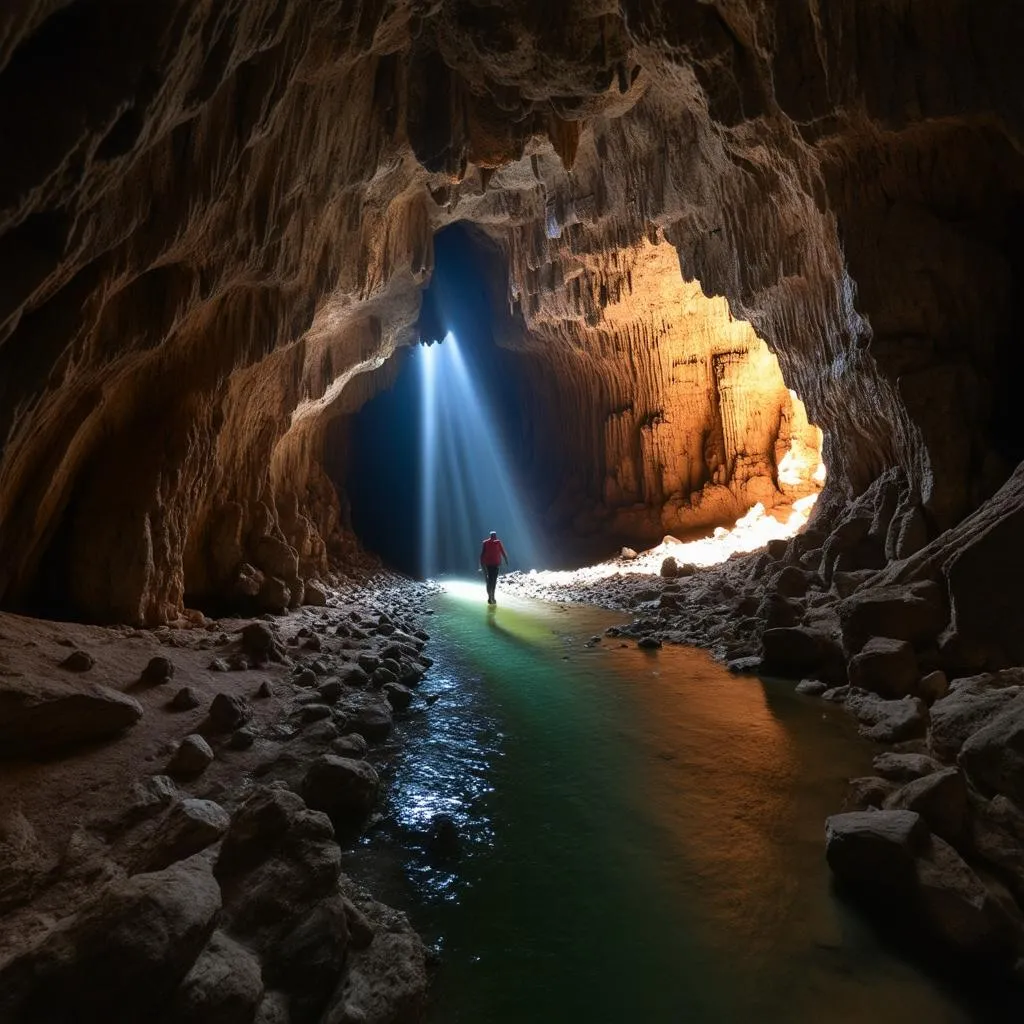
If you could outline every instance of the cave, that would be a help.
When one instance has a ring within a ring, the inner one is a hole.
[[[1019,1007],[1024,961],[1024,540],[1024,430],[1016,395],[1024,364],[1013,305],[1024,282],[1024,90],[1017,51],[1024,9],[1011,1],[517,0],[152,0],[11,0],[0,13],[0,857],[0,1018],[11,1020],[391,1021],[522,1018],[516,977],[532,970],[549,1019],[822,1019],[781,962],[837,1004],[855,998],[809,952],[823,920],[866,1020],[901,1005],[923,1020]],[[480,542],[495,529],[512,561],[485,604]],[[604,894],[625,937],[614,947],[583,886]],[[659,956],[631,957],[647,926],[652,947],[689,950],[686,972]],[[724,982],[720,954],[745,949],[757,968]],[[740,906],[768,937],[749,951]],[[810,917],[784,910],[799,877]],[[758,970],[790,995],[747,991]]]

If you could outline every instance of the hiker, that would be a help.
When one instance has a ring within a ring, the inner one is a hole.
[[[508,566],[508,556],[502,544],[495,531],[491,531],[488,538],[483,541],[479,559],[480,565],[484,572],[488,597],[488,604],[496,604],[495,590],[499,568],[502,558]]]

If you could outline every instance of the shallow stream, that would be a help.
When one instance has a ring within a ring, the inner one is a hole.
[[[733,677],[700,650],[673,647],[651,652],[598,635],[623,616],[592,608],[571,608],[506,597],[489,610],[480,584],[466,584],[434,600],[430,652],[436,663],[420,690],[437,704],[403,725],[404,741],[387,774],[388,806],[384,822],[350,858],[349,871],[364,878],[372,865],[376,892],[403,909],[442,955],[431,1019],[438,1024],[736,1022],[957,1022],[977,1019],[915,968],[881,946],[866,925],[833,895],[823,853],[823,819],[840,806],[847,778],[869,773],[872,751],[838,708],[794,694],[792,683]],[[450,814],[459,829],[461,851],[453,861],[434,855],[423,841],[435,814]]]

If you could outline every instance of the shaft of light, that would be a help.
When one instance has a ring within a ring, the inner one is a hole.
[[[524,569],[538,565],[539,552],[493,415],[481,397],[456,339],[450,334],[439,344],[421,347],[417,355],[421,362],[422,436],[421,462],[423,477],[421,490],[422,570],[427,577],[443,573],[466,573],[476,569],[481,540],[491,529],[498,532],[515,567]]]

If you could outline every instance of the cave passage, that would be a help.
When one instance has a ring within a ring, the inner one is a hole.
[[[435,268],[431,284],[424,296],[420,324],[422,344],[395,357],[402,361],[392,386],[374,397],[352,418],[351,465],[345,485],[351,501],[353,527],[362,542],[396,569],[417,576],[472,572],[476,568],[480,542],[490,530],[498,531],[517,569],[541,568],[546,560],[526,475],[520,465],[522,422],[518,385],[508,368],[512,357],[495,346],[482,250],[459,225],[438,234],[435,240]]]

